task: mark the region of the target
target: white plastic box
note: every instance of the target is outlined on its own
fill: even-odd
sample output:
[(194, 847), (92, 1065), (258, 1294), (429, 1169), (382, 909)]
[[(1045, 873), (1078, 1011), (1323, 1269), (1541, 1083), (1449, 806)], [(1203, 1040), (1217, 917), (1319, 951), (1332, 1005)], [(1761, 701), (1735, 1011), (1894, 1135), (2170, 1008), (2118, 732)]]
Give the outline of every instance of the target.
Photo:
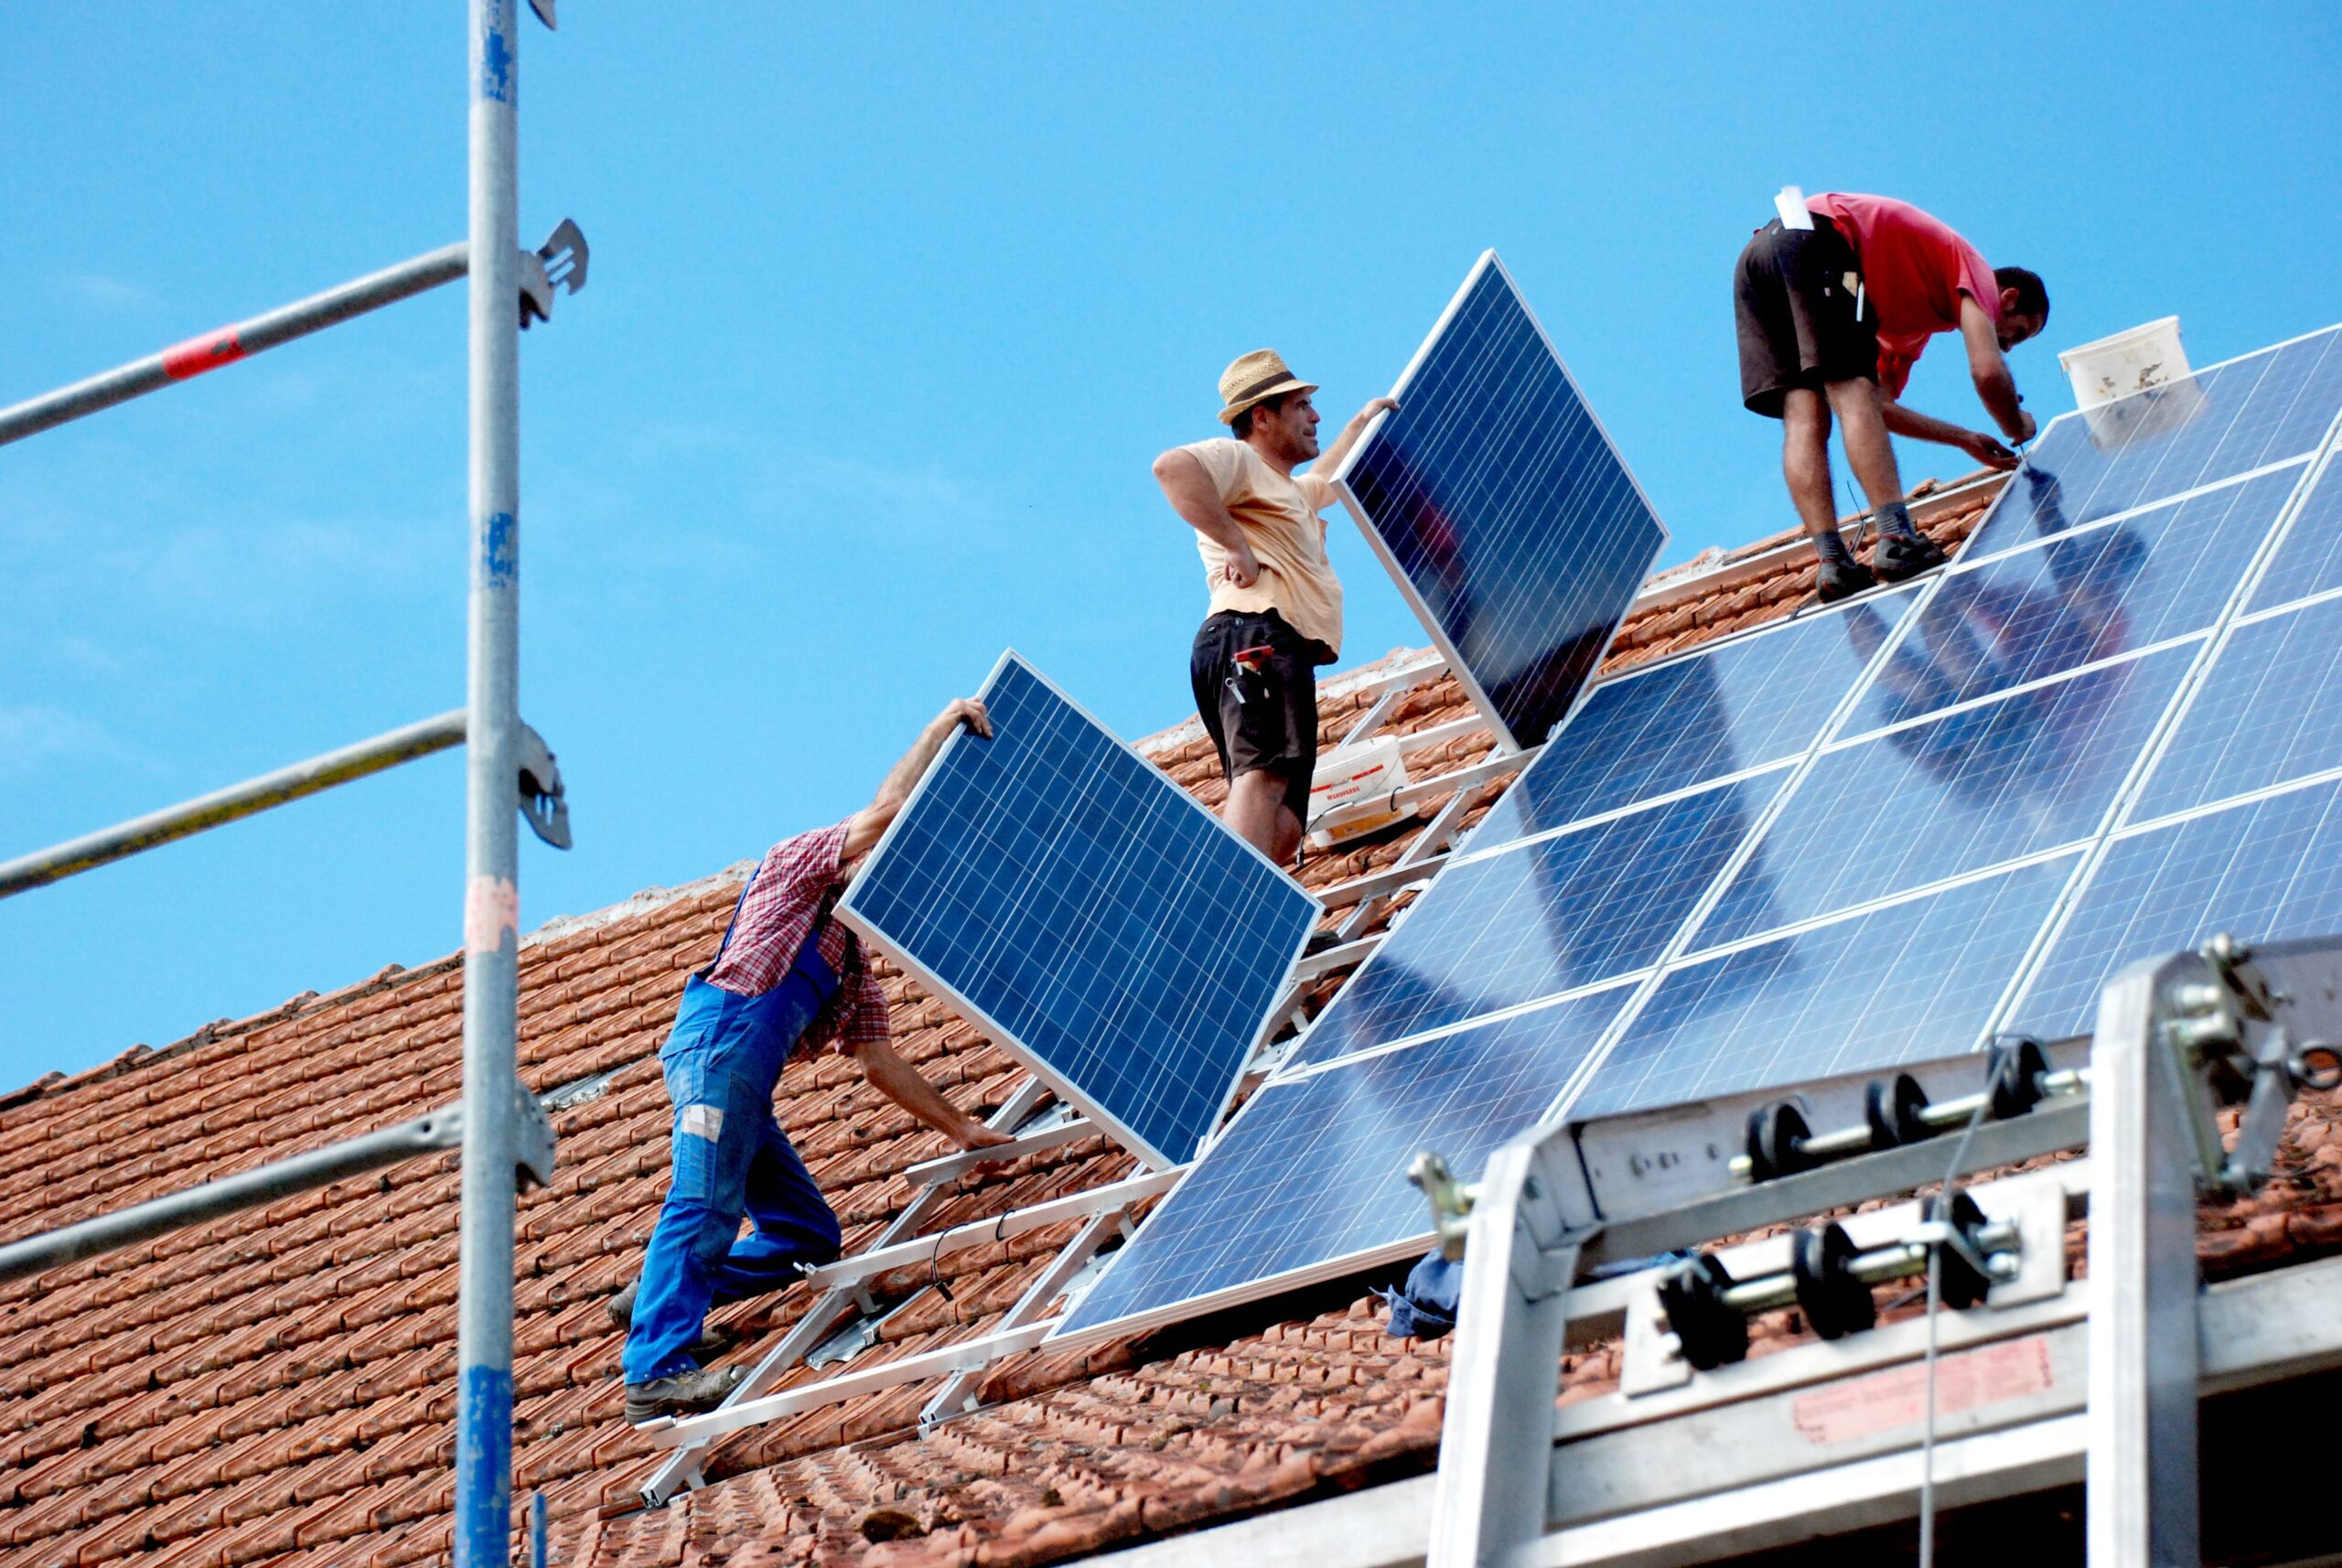
[(1322, 850), (1411, 815), (1412, 809), (1395, 809), (1391, 802), (1394, 793), (1406, 786), (1408, 779), (1397, 737), (1391, 737), (1321, 756), (1314, 773), (1309, 798), (1309, 841)]

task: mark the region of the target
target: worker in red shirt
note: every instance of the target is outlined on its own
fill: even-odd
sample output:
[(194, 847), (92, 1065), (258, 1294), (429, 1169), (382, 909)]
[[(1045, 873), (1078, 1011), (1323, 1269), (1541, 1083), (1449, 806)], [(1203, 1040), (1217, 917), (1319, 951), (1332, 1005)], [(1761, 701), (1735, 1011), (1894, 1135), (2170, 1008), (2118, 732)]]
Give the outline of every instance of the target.
[[(1825, 192), (1783, 210), (1810, 228), (1776, 220), (1756, 232), (1741, 254), (1735, 274), (1735, 299), (1745, 404), (1784, 424), (1784, 472), (1793, 502), (1820, 557), (1818, 596), (1826, 603), (1885, 581), (1899, 581), (1943, 562), (1943, 551), (1917, 532), (1908, 515), (1890, 435), (1900, 435), (1956, 446), (1992, 468), (2012, 469), (2017, 458), (2001, 438), (1918, 413), (1899, 403), (1913, 365), (1933, 334), (1960, 332), (1979, 399), (2009, 442), (2024, 442), (2036, 432), (2003, 356), (2043, 329), (2049, 306), (2041, 278), (2023, 267), (1990, 268), (1977, 250), (1946, 224), (1908, 203), (1872, 195)], [(1871, 505), (1880, 538), (1870, 568), (1854, 560), (1837, 529), (1827, 443), (1834, 413), (1857, 479)]]

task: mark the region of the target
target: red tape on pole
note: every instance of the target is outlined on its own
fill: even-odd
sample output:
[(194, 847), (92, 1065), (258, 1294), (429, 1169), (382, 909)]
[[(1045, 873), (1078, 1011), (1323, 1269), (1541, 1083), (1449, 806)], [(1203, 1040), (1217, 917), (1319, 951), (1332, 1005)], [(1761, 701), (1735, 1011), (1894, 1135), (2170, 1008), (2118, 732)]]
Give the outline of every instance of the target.
[(161, 362), (166, 374), (175, 381), (188, 379), (246, 357), (246, 351), (237, 337), (234, 327), (216, 329), (164, 350)]

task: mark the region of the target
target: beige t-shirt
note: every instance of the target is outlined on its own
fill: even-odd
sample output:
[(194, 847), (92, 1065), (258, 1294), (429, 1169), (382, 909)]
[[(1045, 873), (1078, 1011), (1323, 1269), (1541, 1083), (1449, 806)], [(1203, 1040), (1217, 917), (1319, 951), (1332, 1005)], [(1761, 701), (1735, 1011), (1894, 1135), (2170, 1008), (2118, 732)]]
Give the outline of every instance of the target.
[(1294, 628), (1338, 656), (1342, 641), (1343, 592), (1325, 551), (1326, 523), (1316, 514), (1338, 499), (1332, 481), (1311, 474), (1283, 476), (1247, 444), (1230, 437), (1193, 443), (1181, 449), (1195, 455), (1244, 534), (1262, 570), (1252, 588), (1238, 588), (1223, 573), (1229, 553), (1198, 531), (1197, 543), (1207, 571), (1210, 612), (1277, 610)]

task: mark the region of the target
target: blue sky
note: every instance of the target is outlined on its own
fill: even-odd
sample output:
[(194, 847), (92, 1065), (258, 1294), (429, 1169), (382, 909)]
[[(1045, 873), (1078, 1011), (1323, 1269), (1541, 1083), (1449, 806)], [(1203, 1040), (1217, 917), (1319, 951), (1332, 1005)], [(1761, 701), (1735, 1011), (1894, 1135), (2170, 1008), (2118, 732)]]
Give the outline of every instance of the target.
[[(529, 26), (521, 53), (523, 231), (576, 216), (594, 247), (590, 286), (523, 342), (523, 709), (562, 756), (579, 844), (566, 856), (523, 843), (522, 926), (698, 876), (858, 806), (919, 722), (1013, 643), (1129, 737), (1182, 719), (1200, 569), (1146, 470), (1160, 447), (1212, 434), (1216, 372), (1240, 350), (1273, 344), (1314, 381), (1332, 418), (1385, 390), (1480, 249), (1499, 248), (1674, 533), (1671, 559), (1787, 526), (1772, 428), (1738, 409), (1727, 282), (1735, 252), (1782, 182), (1902, 195), (2049, 282), (2051, 329), (2014, 360), (2034, 410), (2070, 407), (2056, 349), (2175, 312), (2199, 365), (2341, 318), (2342, 15), (2332, 5), (2085, 7), (628, 6), (569, 0), (559, 36)], [(461, 289), (449, 289), (0, 453), (0, 857), (24, 852), (459, 703), (463, 684), (464, 437)], [(0, 11), (0, 403), (460, 237), (464, 209), (463, 7), (66, 5)], [(450, 754), (0, 905), (0, 1089), (453, 950), (460, 927), (461, 766)], [(1333, 543), (1351, 596), (1348, 663), (1424, 639), (1346, 520)], [(1982, 424), (1953, 353), (1939, 348), (1913, 382), (1916, 405)], [(1907, 478), (1962, 471), (1958, 453), (1906, 446)]]

